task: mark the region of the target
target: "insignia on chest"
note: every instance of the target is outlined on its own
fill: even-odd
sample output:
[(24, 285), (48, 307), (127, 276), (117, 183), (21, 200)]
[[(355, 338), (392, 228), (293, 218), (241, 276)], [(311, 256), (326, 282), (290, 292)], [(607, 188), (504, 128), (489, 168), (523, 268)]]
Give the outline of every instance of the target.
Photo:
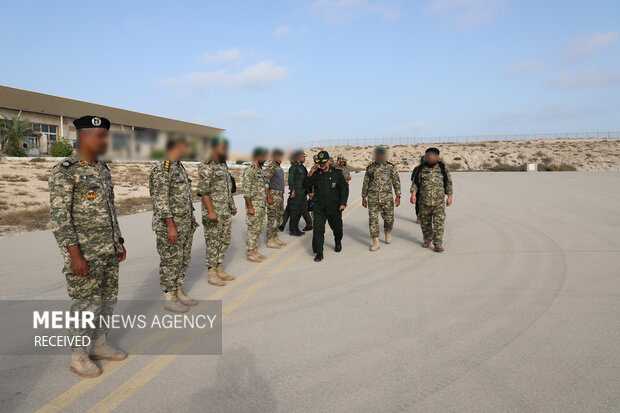
[(89, 190), (86, 195), (87, 199), (91, 201), (95, 199), (96, 197), (96, 192), (93, 190)]

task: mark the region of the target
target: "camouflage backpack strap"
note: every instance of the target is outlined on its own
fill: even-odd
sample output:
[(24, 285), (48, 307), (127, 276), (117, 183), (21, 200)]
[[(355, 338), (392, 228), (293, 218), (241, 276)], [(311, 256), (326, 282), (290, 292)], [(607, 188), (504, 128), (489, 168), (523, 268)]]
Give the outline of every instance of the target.
[(440, 161), (438, 161), (439, 166), (443, 177), (443, 182), (444, 190), (446, 190), (448, 178), (446, 170), (446, 167), (444, 163)]
[(110, 170), (106, 162), (102, 161), (99, 162), (105, 167), (103, 168), (106, 168), (109, 172)]

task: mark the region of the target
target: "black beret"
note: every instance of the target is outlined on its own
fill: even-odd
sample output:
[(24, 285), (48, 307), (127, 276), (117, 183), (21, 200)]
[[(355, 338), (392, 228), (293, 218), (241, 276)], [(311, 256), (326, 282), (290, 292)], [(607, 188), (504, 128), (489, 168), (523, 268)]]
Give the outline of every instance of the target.
[(266, 148), (262, 147), (256, 147), (253, 151), (253, 155), (254, 157), (268, 154), (268, 150)]
[(227, 145), (229, 144), (228, 140), (224, 137), (220, 136), (215, 136), (217, 137), (213, 137), (211, 141), (211, 146), (214, 147), (218, 146), (221, 143)]
[(440, 154), (440, 153), (439, 149), (438, 149), (434, 147), (429, 147), (431, 148), (426, 149), (425, 153), (433, 152), (438, 155)]
[(101, 128), (110, 129), (110, 122), (107, 118), (97, 116), (87, 115), (74, 120), (73, 123), (76, 129)]

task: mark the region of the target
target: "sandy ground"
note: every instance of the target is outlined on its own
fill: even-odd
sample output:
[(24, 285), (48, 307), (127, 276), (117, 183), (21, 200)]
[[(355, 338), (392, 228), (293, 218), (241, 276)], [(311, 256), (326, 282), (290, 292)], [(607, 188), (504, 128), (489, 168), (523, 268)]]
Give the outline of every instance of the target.
[[(411, 171), (429, 146), (437, 146), (440, 150), (443, 161), (450, 166), (450, 170), (487, 170), (498, 164), (513, 166), (520, 166), (526, 163), (538, 163), (542, 168), (550, 164), (571, 166), (580, 171), (620, 170), (620, 139), (554, 139), (549, 140), (480, 142), (468, 144), (458, 143), (403, 145), (388, 146), (390, 159), (402, 171)], [(364, 169), (371, 160), (374, 147), (354, 146), (311, 148), (307, 152), (314, 153), (321, 149), (327, 149), (332, 157), (342, 153), (348, 160), (348, 164), (355, 168)]]
[[(335, 254), (331, 235), (327, 235), (326, 261), (313, 263), (309, 236), (294, 239), (283, 233), (289, 246), (279, 251), (260, 248), (270, 259), (258, 265), (245, 262), (245, 219), (243, 210), (233, 221), (233, 239), (225, 267), (239, 278), (220, 290), (206, 283), (202, 229), (197, 230), (186, 286), (192, 297), (222, 299), (225, 310), (223, 356), (135, 357), (121, 364), (103, 363), (104, 375), (95, 381), (80, 380), (68, 371), (68, 357), (0, 357), (0, 411), (31, 412), (43, 406), (51, 412), (65, 406), (66, 411), (165, 411), (287, 412), (318, 411), (359, 412), (388, 411), (442, 412), (616, 412), (620, 410), (620, 279), (617, 272), (620, 265), (620, 191), (609, 191), (620, 183), (620, 172), (560, 173), (538, 174), (512, 173), (454, 173), (455, 198), (448, 212), (444, 253), (439, 254), (420, 248), (420, 227), (413, 222), (413, 206), (406, 203), (397, 209), (393, 243), (369, 253), (367, 213), (359, 204), (361, 175), (354, 175), (350, 203), (345, 213), (344, 250)], [(3, 267), (1, 276), (3, 299), (66, 298), (59, 251), (49, 230), (0, 239)], [(150, 212), (120, 217), (128, 251), (128, 260), (120, 266), (120, 299), (160, 297), (155, 239), (150, 229)]]

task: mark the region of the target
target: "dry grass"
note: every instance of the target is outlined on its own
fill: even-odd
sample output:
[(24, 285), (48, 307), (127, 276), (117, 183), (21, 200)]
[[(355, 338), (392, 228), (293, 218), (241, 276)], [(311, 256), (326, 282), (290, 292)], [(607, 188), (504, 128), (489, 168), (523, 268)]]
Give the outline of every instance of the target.
[(116, 210), (118, 215), (125, 215), (152, 210), (152, 202), (150, 197), (135, 197), (131, 198), (127, 198), (118, 200), (115, 203)]
[(18, 211), (13, 211), (2, 213), (0, 220), (0, 232), (28, 231), (41, 230), (48, 228), (49, 224), (49, 207), (43, 207), (35, 209), (29, 209)]
[(7, 182), (27, 182), (28, 180), (26, 177), (18, 175), (12, 174), (4, 174), (0, 176), (0, 179)]

